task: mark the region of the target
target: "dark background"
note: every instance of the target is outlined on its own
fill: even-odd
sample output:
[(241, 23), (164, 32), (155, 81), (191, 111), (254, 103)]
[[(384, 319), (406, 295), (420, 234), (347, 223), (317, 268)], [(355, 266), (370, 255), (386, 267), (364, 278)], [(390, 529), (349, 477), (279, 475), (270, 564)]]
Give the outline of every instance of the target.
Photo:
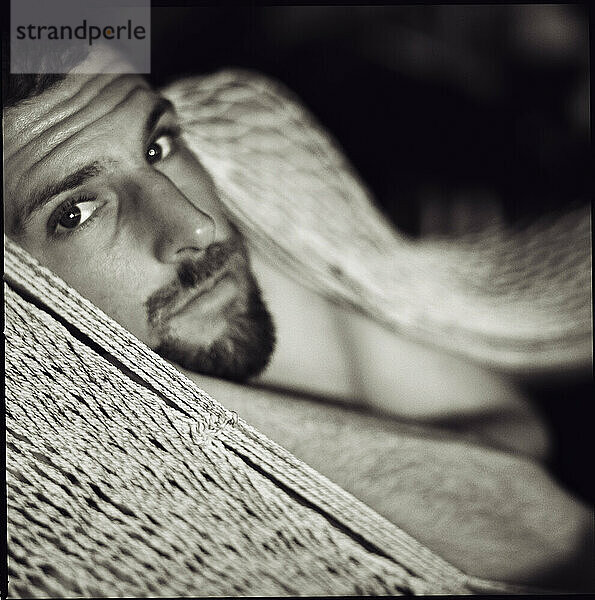
[(373, 192), (388, 217), (409, 234), (446, 233), (464, 225), (450, 222), (449, 213), (485, 211), (487, 218), (496, 212), (512, 224), (586, 198), (589, 171), (588, 18), (586, 8), (579, 5), (421, 6), (299, 6), (191, 7), (154, 6), (152, 13), (152, 68), (154, 81), (159, 84), (182, 74), (211, 72), (230, 65), (255, 69), (278, 79), (293, 89), (317, 117), (332, 132)]
[[(299, 96), (323, 125), (330, 130), (376, 197), (379, 206), (400, 230), (412, 236), (461, 233), (495, 216), (517, 227), (542, 213), (563, 210), (575, 203), (590, 202), (589, 45), (589, 13), (583, 5), (303, 6), (162, 6), (152, 3), (152, 81), (159, 86), (185, 74), (207, 73), (231, 66), (255, 69), (283, 82)], [(593, 451), (590, 410), (594, 385), (591, 377), (581, 381), (535, 385), (528, 391), (554, 430), (557, 450), (549, 466), (562, 483), (589, 500), (595, 499), (591, 462)]]

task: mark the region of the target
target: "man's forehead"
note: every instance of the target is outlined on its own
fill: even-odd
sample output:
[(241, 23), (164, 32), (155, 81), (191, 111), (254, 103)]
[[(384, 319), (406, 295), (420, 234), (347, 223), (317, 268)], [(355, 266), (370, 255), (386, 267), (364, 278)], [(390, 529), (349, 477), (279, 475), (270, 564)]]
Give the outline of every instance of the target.
[[(4, 111), (4, 117), (9, 119), (14, 128), (13, 134), (31, 127), (35, 122), (38, 126), (43, 126), (44, 116), (49, 120), (60, 118), (60, 109), (64, 116), (75, 111), (98, 95), (99, 90), (110, 84), (120, 74), (135, 73), (125, 55), (109, 45), (99, 44), (92, 48), (84, 60), (73, 68), (58, 84), (52, 86), (41, 94), (26, 100)], [(143, 82), (142, 78), (135, 75), (129, 75), (125, 78)]]
[(82, 75), (69, 75), (55, 87), (5, 112), (4, 159), (7, 207), (9, 215), (15, 216), (30, 196), (47, 186), (49, 181), (66, 177), (80, 167), (92, 161), (109, 159), (104, 153), (107, 139), (112, 140), (112, 147), (122, 147), (126, 130), (142, 132), (147, 116), (161, 99), (141, 76), (133, 75), (103, 75), (94, 76)]
[(53, 159), (60, 162), (54, 155), (76, 156), (77, 152), (72, 151), (79, 142), (85, 142), (95, 137), (100, 129), (113, 136), (118, 130), (111, 121), (110, 117), (118, 121), (121, 134), (123, 126), (135, 126), (137, 121), (142, 122), (144, 113), (149, 112), (159, 97), (144, 79), (135, 75), (107, 75), (87, 76), (77, 75), (68, 77), (56, 86), (31, 99), (5, 111), (4, 150), (4, 168), (9, 185), (18, 183), (25, 173), (29, 174), (43, 162)]
[(60, 130), (84, 127), (126, 100), (134, 90), (149, 90), (151, 86), (139, 75), (118, 75), (110, 74), (88, 75), (75, 74), (68, 75), (61, 81), (47, 90), (4, 111), (5, 131), (4, 129), (5, 143), (4, 150), (5, 158), (9, 159), (28, 144), (35, 141), (44, 142), (43, 136), (53, 130)]

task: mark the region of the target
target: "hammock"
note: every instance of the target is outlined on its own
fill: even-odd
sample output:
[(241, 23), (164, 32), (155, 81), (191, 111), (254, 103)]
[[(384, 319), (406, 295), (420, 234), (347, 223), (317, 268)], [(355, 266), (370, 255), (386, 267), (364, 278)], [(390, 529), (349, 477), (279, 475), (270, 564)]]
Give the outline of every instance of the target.
[(513, 229), (498, 223), (476, 233), (455, 238), (412, 240), (395, 230), (375, 207), (373, 198), (329, 136), (290, 92), (279, 84), (252, 72), (227, 70), (209, 76), (185, 78), (161, 92), (175, 104), (187, 143), (211, 176), (231, 219), (260, 252), (298, 281), (339, 304), (359, 310), (398, 333), (497, 369), (511, 372), (550, 371), (591, 364), (592, 345), (591, 272), (591, 228), (589, 204), (577, 205), (562, 214), (547, 215), (526, 227)]
[(332, 595), (473, 593), (477, 591), (510, 591), (518, 588), (467, 577), (385, 519), (244, 423), (15, 245), (5, 239), (6, 397), (9, 575), (11, 597), (136, 596)]
[[(206, 393), (9, 240), (5, 239), (5, 289), (7, 482), (10, 595), (14, 597), (128, 596), (349, 595), (448, 594), (515, 592), (522, 588), (469, 577), (254, 429)], [(467, 256), (463, 270), (481, 273), (484, 258), (494, 251), (488, 242), (481, 257), (474, 255), (479, 240), (463, 240), (449, 255), (441, 243), (424, 249), (397, 235), (377, 214), (366, 193), (332, 145), (297, 104), (263, 80), (244, 73), (230, 72), (182, 82), (166, 91), (175, 100), (189, 139), (201, 132), (191, 146), (212, 175), (234, 223), (289, 270), (332, 299), (368, 312), (396, 329), (422, 339), (436, 326), (438, 345), (461, 348), (464, 354), (500, 365), (548, 367), (583, 357), (590, 326), (585, 320), (585, 292), (574, 288), (586, 263), (584, 214), (575, 213), (560, 225), (540, 229), (551, 243), (561, 231), (576, 238), (579, 245), (571, 250), (559, 239), (554, 252), (573, 254), (572, 285), (562, 288), (575, 301), (571, 308), (549, 296), (531, 312), (526, 301), (544, 278), (536, 276), (528, 291), (510, 274), (513, 292), (499, 294), (506, 308), (483, 302), (498, 284), (485, 277), (464, 284), (451, 274), (428, 281), (441, 255), (449, 257), (451, 268)], [(480, 317), (493, 309), (501, 320), (512, 315), (515, 306), (529, 322), (517, 332), (497, 320), (486, 328)], [(395, 267), (412, 294), (419, 289), (422, 309), (414, 311), (415, 302), (392, 289)], [(454, 282), (461, 287), (437, 304), (431, 296)], [(469, 299), (469, 320), (456, 319), (463, 291)], [(551, 310), (564, 310), (569, 320), (549, 317)], [(210, 119), (199, 119), (202, 110), (210, 110)], [(302, 209), (294, 208), (298, 192)]]

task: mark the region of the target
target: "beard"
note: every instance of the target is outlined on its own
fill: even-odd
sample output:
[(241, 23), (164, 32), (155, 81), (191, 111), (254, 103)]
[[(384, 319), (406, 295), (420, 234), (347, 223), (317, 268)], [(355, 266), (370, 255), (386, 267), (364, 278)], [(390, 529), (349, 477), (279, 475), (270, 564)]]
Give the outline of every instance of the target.
[[(238, 232), (229, 241), (211, 244), (201, 259), (194, 261), (186, 261), (180, 264), (176, 280), (150, 297), (146, 304), (148, 321), (158, 341), (153, 347), (157, 353), (191, 371), (235, 381), (243, 381), (262, 372), (268, 363), (275, 347), (275, 330), (273, 320), (262, 298), (261, 291), (250, 269), (246, 249)], [(224, 331), (208, 343), (189, 342), (193, 332), (189, 330), (188, 335), (178, 329), (174, 335), (169, 322), (173, 309), (180, 299), (191, 294), (193, 290), (223, 270), (231, 274), (238, 283), (240, 291), (235, 301), (226, 309)], [(200, 329), (202, 323), (196, 322), (196, 329)]]

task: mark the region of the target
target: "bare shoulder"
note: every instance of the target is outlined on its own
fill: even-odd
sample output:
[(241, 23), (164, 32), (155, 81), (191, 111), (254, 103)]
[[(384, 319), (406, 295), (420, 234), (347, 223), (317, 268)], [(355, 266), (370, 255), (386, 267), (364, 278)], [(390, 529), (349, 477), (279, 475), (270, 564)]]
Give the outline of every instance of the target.
[(519, 456), (482, 447), (435, 429), (412, 426), (358, 411), (350, 407), (318, 402), (295, 395), (234, 384), (193, 374), (188, 374), (207, 392), (260, 431), (386, 517), (453, 564), (471, 575), (545, 587), (550, 585), (574, 588), (588, 586), (593, 556), (590, 540), (593, 534), (593, 515), (591, 510), (559, 485), (539, 463)]

